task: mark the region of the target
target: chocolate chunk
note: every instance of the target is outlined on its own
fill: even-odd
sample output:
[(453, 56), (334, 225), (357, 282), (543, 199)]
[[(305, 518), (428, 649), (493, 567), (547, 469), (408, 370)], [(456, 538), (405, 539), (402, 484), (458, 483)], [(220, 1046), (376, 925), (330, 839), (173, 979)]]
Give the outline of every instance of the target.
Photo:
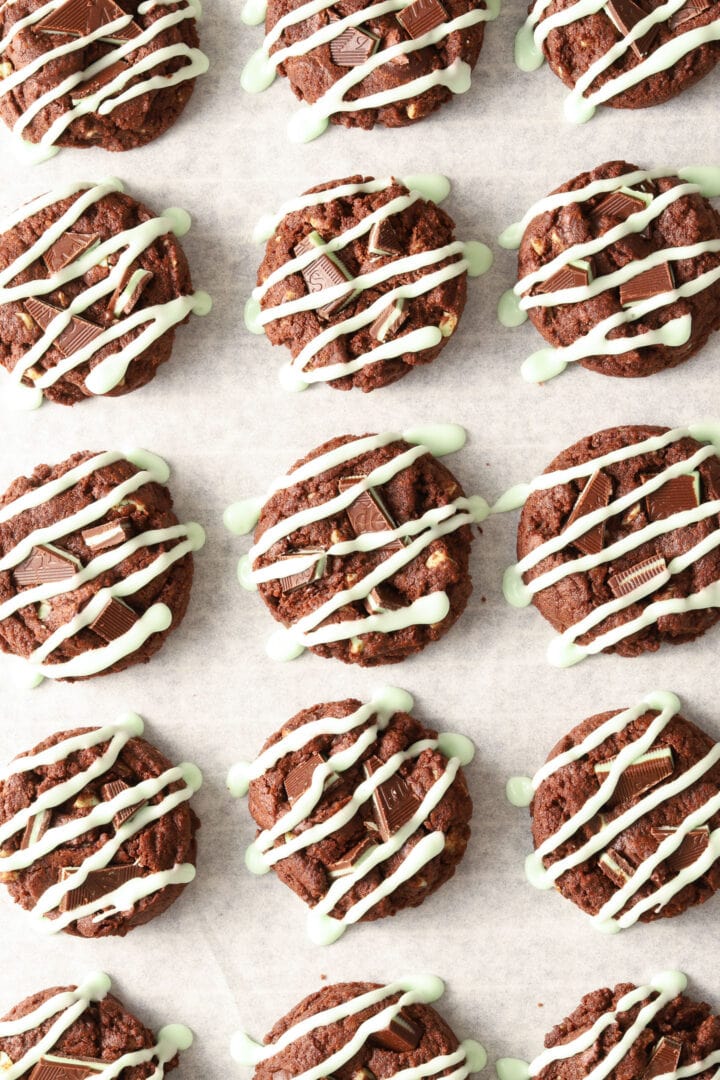
[(642, 1075), (641, 1080), (653, 1080), (657, 1077), (675, 1072), (679, 1062), (683, 1045), (681, 1040), (672, 1037), (662, 1036), (655, 1049), (648, 1065)]
[(37, 1063), (33, 1069), (28, 1075), (28, 1080), (83, 1080), (94, 1075), (108, 1067), (108, 1062), (103, 1062), (98, 1059), (82, 1058), (68, 1058), (51, 1054), (45, 1054)]
[(368, 251), (373, 254), (380, 255), (403, 254), (404, 248), (389, 218), (383, 218), (375, 223), (370, 230), (368, 241)]
[(411, 38), (416, 39), (439, 26), (448, 19), (448, 14), (439, 0), (414, 0), (409, 6), (397, 13), (396, 18)]
[(688, 0), (683, 6), (671, 16), (669, 23), (670, 29), (673, 30), (687, 22), (697, 17), (707, 10), (712, 6), (713, 0)]
[[(653, 788), (663, 780), (671, 776), (674, 770), (674, 760), (671, 747), (660, 746), (641, 756), (625, 768), (606, 806), (613, 807), (632, 800)], [(599, 783), (603, 782), (610, 770), (616, 758), (612, 758), (595, 765), (594, 770)]]
[(370, 837), (364, 837), (355, 846), (339, 859), (328, 866), (328, 872), (332, 878), (337, 878), (346, 876), (353, 872), (363, 857), (377, 846)]
[(593, 210), (591, 214), (591, 222), (597, 230), (603, 227), (603, 219), (610, 219), (613, 225), (624, 221), (632, 214), (643, 210), (646, 206), (646, 200), (628, 190), (619, 189), (607, 194)]
[[(72, 37), (85, 37), (127, 14), (112, 0), (67, 0), (61, 6), (51, 12), (35, 25), (35, 29), (48, 33), (66, 34)], [(134, 21), (119, 30), (114, 31), (108, 37), (98, 39), (115, 43), (128, 41), (142, 33), (139, 26)]]
[(73, 104), (90, 96), (110, 83), (119, 75), (127, 70), (128, 64), (124, 59), (120, 59), (72, 89), (71, 93)]
[(354, 67), (363, 63), (369, 59), (378, 48), (378, 38), (359, 27), (347, 27), (338, 37), (331, 41), (330, 48), (332, 61), (338, 66), (345, 67)]
[[(356, 536), (368, 533), (390, 530), (397, 528), (395, 524), (376, 489), (372, 488), (361, 493), (358, 497), (345, 511)], [(397, 538), (381, 549), (381, 553), (386, 557), (394, 552), (402, 549), (404, 545), (401, 539)], [(338, 485), (339, 491), (343, 492), (354, 485), (364, 477), (352, 477), (340, 478)]]
[[(405, 780), (396, 773), (373, 791), (373, 807), (380, 834), (383, 841), (387, 841), (414, 816), (421, 802), (411, 790)], [(371, 776), (384, 762), (373, 756), (364, 763), (365, 776)]]
[(622, 305), (626, 307), (670, 291), (675, 288), (672, 270), (669, 263), (666, 262), (646, 270), (620, 286), (620, 300)]
[(285, 791), (291, 804), (303, 795), (311, 785), (313, 774), (316, 768), (325, 762), (325, 758), (320, 754), (316, 752), (292, 769), (284, 781)]
[[(699, 473), (694, 472), (667, 480), (661, 488), (646, 496), (645, 500), (650, 520), (655, 521), (664, 519), (675, 513), (691, 510), (699, 505)], [(642, 477), (643, 483), (652, 477), (645, 473)]]
[(132, 270), (128, 269), (112, 296), (108, 304), (108, 314), (113, 318), (119, 318), (132, 312), (137, 305), (145, 289), (154, 276), (152, 272), (141, 269)]
[(657, 578), (657, 588), (667, 577), (667, 566), (664, 558), (659, 556), (646, 559), (624, 571), (612, 576), (608, 580), (608, 586), (617, 598), (628, 595), (641, 586), (650, 582)]
[[(323, 253), (320, 257), (302, 269), (301, 273), (310, 294), (314, 293), (348, 280), (351, 276), (337, 256)], [(318, 317), (328, 320), (348, 303), (354, 294), (352, 288), (350, 288), (335, 299), (317, 310)], [(317, 232), (312, 232), (294, 248), (294, 254), (298, 256), (325, 242)]]
[(538, 286), (538, 292), (549, 293), (571, 288), (587, 286), (593, 278), (590, 261), (582, 260), (583, 261), (572, 262), (563, 267)]
[(628, 880), (633, 876), (636, 868), (620, 853), (611, 849), (602, 854), (599, 858), (598, 865), (608, 878), (619, 888), (625, 885)]
[(45, 810), (31, 817), (28, 821), (23, 834), (20, 845), (20, 849), (27, 849), (33, 844), (40, 840), (50, 826), (52, 815), (52, 811)]
[[(599, 469), (589, 478), (576, 502), (566, 524), (565, 529), (569, 528), (577, 519), (608, 505), (612, 492), (612, 480)], [(571, 542), (585, 555), (591, 555), (599, 553), (603, 549), (605, 522), (601, 522)]]
[[(112, 866), (91, 871), (83, 884), (65, 894), (60, 904), (60, 911), (65, 912), (72, 911), (88, 903), (95, 901), (118, 888), (127, 881), (142, 876), (142, 868), (136, 863), (119, 866)], [(64, 882), (72, 878), (77, 871), (77, 868), (63, 867), (60, 873), (60, 880)]]
[[(622, 36), (626, 36), (642, 19), (646, 18), (648, 13), (632, 0), (608, 0), (605, 6), (607, 14)], [(637, 40), (632, 42), (631, 47), (638, 59), (647, 56), (654, 44), (659, 32), (659, 26), (656, 24)]]
[(69, 265), (84, 252), (96, 244), (99, 240), (99, 236), (95, 234), (79, 233), (67, 231), (43, 254), (43, 259), (50, 273), (55, 274)]
[(409, 313), (404, 310), (404, 302), (401, 298), (393, 302), (383, 309), (371, 325), (369, 329), (370, 336), (381, 343), (393, 336), (407, 319)]
[(42, 545), (33, 548), (29, 557), (14, 568), (13, 573), (16, 584), (20, 586), (31, 586), (69, 579), (74, 576), (80, 566), (80, 562), (68, 553), (52, 545)]
[(138, 616), (131, 608), (114, 597), (112, 597), (94, 621), (90, 624), (90, 628), (107, 642), (111, 642), (121, 636), (132, 628), (138, 620)]
[[(73, 316), (70, 323), (54, 341), (54, 344), (65, 357), (69, 357), (87, 345), (102, 333), (102, 329), (84, 319)], [(24, 301), (24, 307), (44, 332), (56, 316), (60, 313), (61, 309), (34, 298)]]
[[(141, 808), (147, 805), (148, 800), (146, 799), (136, 803), (117, 812), (112, 820), (116, 830), (118, 829)], [(104, 801), (109, 802), (115, 797), (123, 791), (128, 789), (129, 785), (121, 780), (116, 780), (103, 785), (101, 791)]]
[(82, 538), (88, 548), (95, 552), (113, 548), (123, 543), (133, 535), (133, 526), (125, 517), (108, 521), (98, 526), (81, 531)]
[[(278, 562), (288, 562), (290, 572), (279, 579), (283, 593), (287, 594), (292, 592), (322, 578), (326, 571), (327, 559), (323, 550), (319, 548), (315, 549), (304, 549), (279, 557)], [(292, 565), (293, 561), (297, 562), (310, 555), (318, 554), (321, 556), (316, 562), (303, 569), (292, 571)]]
[(385, 1049), (400, 1053), (409, 1052), (418, 1046), (423, 1034), (423, 1029), (409, 1017), (405, 1011), (401, 1010), (391, 1021), (388, 1027), (372, 1033), (369, 1039), (372, 1043)]
[(382, 584), (372, 589), (364, 601), (364, 605), (369, 614), (378, 614), (401, 609), (403, 605), (392, 593), (389, 587)]
[[(667, 867), (675, 872), (679, 872), (691, 865), (704, 853), (709, 843), (709, 826), (703, 826), (691, 830), (683, 839), (680, 845), (673, 853), (664, 860)], [(669, 835), (677, 831), (676, 827), (670, 826), (659, 826), (652, 829), (653, 836), (661, 843)]]

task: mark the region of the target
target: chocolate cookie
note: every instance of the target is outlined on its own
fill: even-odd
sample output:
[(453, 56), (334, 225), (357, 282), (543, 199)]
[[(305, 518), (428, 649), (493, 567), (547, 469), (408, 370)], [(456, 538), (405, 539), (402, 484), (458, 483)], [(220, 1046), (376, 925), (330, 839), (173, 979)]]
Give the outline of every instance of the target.
[(465, 431), (455, 425), (433, 425), (400, 434), (344, 436), (328, 441), (294, 465), (288, 475), (276, 481), (262, 509), (258, 499), (236, 504), (227, 509), (224, 522), (231, 531), (242, 533), (255, 529), (253, 547), (240, 563), (240, 583), (258, 590), (274, 617), (288, 629), (275, 633), (267, 648), (275, 658), (291, 659), (307, 648), (319, 655), (368, 666), (398, 662), (443, 636), (464, 610), (473, 587), (468, 569), (473, 522), (482, 521), (489, 510), (481, 497), (466, 498), (456, 478), (433, 456), (458, 450), (465, 442)]
[(720, 1018), (711, 1014), (710, 1005), (694, 1001), (684, 995), (688, 979), (678, 971), (664, 971), (643, 986), (626, 983), (587, 994), (572, 1013), (552, 1029), (545, 1039), (545, 1050), (529, 1066), (517, 1059), (502, 1059), (495, 1064), (500, 1080), (529, 1080), (529, 1076), (544, 1080), (579, 1080), (591, 1076), (597, 1080), (621, 1080), (626, 1077), (649, 1080), (662, 1076), (672, 1080), (689, 1077), (710, 1080), (715, 1074), (720, 1046)]
[(249, 0), (243, 16), (248, 23), (265, 21), (266, 35), (263, 44), (244, 68), (241, 79), (245, 91), (260, 92), (272, 84), (278, 72), (287, 78), (295, 94), (306, 105), (292, 117), (288, 129), (291, 140), (304, 143), (323, 133), (330, 122), (344, 126), (369, 129), (378, 123), (391, 127), (405, 126), (422, 119), (459, 93), (467, 92), (483, 41), (485, 22), (496, 17), (500, 6), (493, 0), (405, 0), (391, 11), (364, 18), (362, 11), (376, 7), (367, 0), (339, 0), (320, 9), (307, 0)]
[(522, 373), (529, 381), (546, 381), (573, 362), (606, 375), (633, 377), (649, 375), (684, 362), (704, 345), (712, 331), (720, 328), (720, 216), (701, 192), (720, 194), (720, 170), (681, 170), (681, 176), (668, 176), (660, 169), (646, 171), (625, 162), (613, 161), (575, 178), (532, 207), (521, 223), (510, 228), (500, 239), (504, 246), (519, 247), (517, 285), (501, 302), (500, 319), (513, 326), (528, 317), (553, 348), (534, 353), (523, 365)]
[(187, 320), (192, 311), (202, 315), (210, 309), (209, 297), (203, 292), (193, 293), (188, 264), (176, 237), (186, 233), (191, 219), (184, 211), (172, 208), (159, 217), (124, 193), (120, 180), (108, 180), (99, 184), (75, 183), (23, 206), (10, 221), (8, 229), (0, 235), (0, 362), (11, 372), (10, 387), (20, 406), (35, 407), (45, 398), (70, 406), (96, 394), (122, 395), (151, 381), (159, 365), (170, 358), (176, 325)]
[(193, 1040), (192, 1033), (184, 1025), (172, 1024), (162, 1028), (157, 1038), (110, 993), (111, 981), (107, 975), (99, 973), (89, 977), (80, 986), (56, 987), (41, 991), (25, 999), (0, 1020), (3, 1031), (0, 1037), (0, 1066), (8, 1080), (69, 1080), (94, 1075), (114, 1062), (117, 1075), (122, 1075), (122, 1080), (159, 1080), (178, 1065), (178, 1052), (188, 1049)]
[[(486, 1055), (482, 1046), (470, 1039), (460, 1043), (441, 1016), (429, 1005), (444, 993), (444, 983), (433, 975), (404, 978), (387, 985), (363, 982), (343, 983), (323, 987), (303, 1000), (276, 1024), (260, 1045), (243, 1032), (237, 1032), (232, 1045), (233, 1057), (242, 1064), (255, 1066), (254, 1080), (272, 1080), (279, 1072), (289, 1078), (318, 1070), (332, 1061), (332, 1075), (341, 1080), (349, 1080), (360, 1072), (365, 1080), (387, 1080), (399, 1073), (420, 1077), (430, 1075), (464, 1080), (471, 1073), (484, 1067)], [(451, 1061), (440, 1060), (449, 1055)]]
[(600, 103), (619, 108), (643, 108), (663, 103), (695, 84), (712, 70), (720, 58), (720, 2), (716, 0), (672, 0), (672, 4), (660, 5), (648, 0), (608, 0), (600, 9), (589, 0), (553, 0), (548, 5), (539, 0), (531, 0), (528, 18), (517, 36), (515, 53), (518, 66), (525, 70), (533, 70), (547, 60), (551, 68), (572, 91), (564, 104), (567, 119), (581, 123), (591, 118)]
[(137, 715), (130, 714), (102, 728), (78, 729), (53, 735), (0, 771), (0, 876), (13, 899), (32, 914), (41, 930), (50, 933), (62, 930), (81, 937), (121, 936), (165, 911), (195, 876), (196, 843), (195, 833), (200, 823), (187, 801), (202, 782), (198, 769), (189, 763), (174, 768), (164, 755), (141, 737), (143, 722)]
[(80, 452), (56, 466), (38, 466), (30, 477), (18, 477), (0, 500), (0, 649), (28, 661), (27, 678), (35, 683), (47, 678), (72, 680), (121, 670), (149, 659), (160, 648), (169, 632), (180, 624), (187, 608), (193, 573), (192, 552), (204, 544), (204, 532), (198, 524), (179, 525), (168, 489), (163, 486), (170, 473), (166, 462), (145, 450), (128, 451)]
[(409, 714), (414, 700), (403, 691), (386, 688), (367, 705), (353, 699), (314, 706), (297, 714), (267, 741), (254, 763), (240, 762), (232, 768), (227, 782), (234, 795), (249, 793), (249, 809), (258, 827), (257, 838), (246, 854), (246, 863), (255, 874), (272, 869), (313, 909), (308, 922), (310, 936), (323, 945), (337, 939), (351, 923), (378, 919), (418, 905), (453, 875), (469, 841), (472, 804), (461, 765), (470, 762), (475, 750), (465, 737), (427, 729)]
[(654, 692), (630, 709), (596, 715), (573, 728), (554, 748), (534, 779), (515, 778), (508, 784), (508, 797), (518, 805), (530, 804), (535, 852), (526, 862), (527, 877), (538, 888), (555, 888), (593, 917), (596, 925), (609, 930), (624, 929), (639, 920), (646, 922), (674, 916), (708, 899), (720, 885), (720, 868), (716, 860), (720, 850), (720, 746), (696, 726), (679, 715), (680, 703), (673, 693)]
[(441, 202), (450, 189), (445, 177), (428, 175), (409, 179), (415, 190), (392, 178), (378, 181), (360, 176), (322, 185), (285, 205), (271, 223), (265, 258), (258, 272), (258, 285), (245, 311), (249, 329), (266, 334), (272, 343), (288, 347), (294, 359), (283, 369), (283, 379), (291, 389), (304, 389), (312, 382), (328, 382), (334, 389), (370, 391), (397, 381), (415, 366), (434, 361), (456, 328), (465, 305), (468, 273), (475, 277), (489, 267), (492, 256), (484, 244), (454, 241), (454, 221), (421, 191)]
[(719, 620), (720, 593), (720, 428), (711, 421), (674, 429), (651, 426), (630, 426), (607, 429), (581, 440), (556, 457), (540, 477), (507, 493), (495, 507), (506, 510), (525, 500), (518, 531), (518, 563), (505, 573), (505, 598), (518, 607), (532, 602), (561, 635), (549, 647), (549, 660), (562, 667), (604, 650), (630, 657), (657, 650), (664, 643), (680, 643), (696, 639)]
[(49, 0), (20, 0), (0, 6), (0, 116), (27, 147), (35, 144), (32, 155), (37, 161), (52, 156), (61, 147), (99, 146), (116, 152), (144, 145), (159, 136), (176, 121), (192, 94), (195, 77), (207, 70), (208, 60), (198, 47), (196, 19), (200, 9), (196, 0), (149, 6), (136, 0)]

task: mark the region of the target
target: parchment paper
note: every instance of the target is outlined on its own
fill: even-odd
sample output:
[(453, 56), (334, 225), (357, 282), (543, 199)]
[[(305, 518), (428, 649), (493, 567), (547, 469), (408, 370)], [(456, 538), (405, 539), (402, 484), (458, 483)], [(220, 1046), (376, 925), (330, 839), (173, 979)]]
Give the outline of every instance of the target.
[[(349, 131), (333, 127), (314, 144), (291, 146), (284, 127), (296, 103), (283, 80), (253, 99), (239, 88), (239, 67), (261, 40), (261, 30), (241, 25), (239, 0), (207, 3), (201, 41), (213, 60), (181, 122), (155, 145), (121, 155), (69, 150), (36, 169), (17, 163), (4, 130), (0, 134), (0, 213), (68, 180), (116, 175), (153, 207), (185, 206), (195, 221), (184, 242), (196, 283), (214, 296), (214, 313), (179, 330), (173, 357), (150, 386), (125, 398), (97, 400), (70, 409), (48, 404), (35, 413), (12, 413), (1, 403), (0, 488), (39, 462), (58, 462), (78, 448), (143, 445), (168, 458), (178, 514), (205, 524), (208, 544), (196, 557), (196, 580), (186, 621), (148, 666), (73, 685), (48, 683), (29, 693), (3, 691), (0, 756), (4, 761), (61, 727), (102, 722), (131, 707), (147, 719), (147, 734), (174, 760), (196, 761), (206, 778), (194, 804), (202, 818), (198, 877), (168, 914), (122, 940), (40, 939), (9, 899), (0, 905), (1, 1011), (40, 987), (77, 981), (90, 969), (107, 969), (120, 996), (150, 1024), (186, 1021), (197, 1035), (178, 1077), (239, 1076), (227, 1053), (231, 1032), (241, 1024), (260, 1037), (284, 1011), (326, 979), (389, 980), (409, 971), (431, 970), (448, 981), (441, 1009), (460, 1037), (476, 1036), (495, 1057), (539, 1053), (543, 1034), (591, 989), (623, 980), (643, 980), (665, 966), (680, 966), (691, 976), (691, 992), (720, 1006), (716, 923), (720, 898), (677, 919), (605, 938), (555, 892), (538, 893), (523, 880), (523, 858), (530, 848), (529, 815), (506, 804), (503, 785), (510, 774), (534, 771), (567, 728), (596, 711), (629, 705), (652, 687), (679, 692), (687, 715), (720, 737), (717, 628), (702, 641), (631, 661), (602, 655), (563, 672), (549, 667), (544, 654), (552, 630), (534, 609), (514, 611), (501, 598), (501, 572), (513, 558), (517, 514), (487, 521), (473, 554), (475, 592), (464, 618), (443, 640), (409, 662), (372, 672), (308, 656), (284, 665), (269, 660), (263, 646), (275, 624), (258, 598), (239, 589), (235, 562), (248, 545), (224, 532), (220, 514), (229, 501), (262, 491), (299, 456), (335, 434), (398, 429), (433, 419), (458, 421), (469, 429), (468, 446), (448, 462), (468, 490), (490, 497), (542, 470), (555, 453), (583, 435), (618, 423), (647, 422), (675, 425), (718, 409), (720, 337), (688, 364), (645, 380), (615, 380), (573, 368), (541, 389), (522, 382), (518, 365), (541, 341), (529, 324), (510, 332), (495, 320), (496, 299), (513, 282), (514, 256), (496, 247), (495, 236), (554, 186), (608, 158), (624, 157), (643, 166), (720, 162), (719, 70), (670, 105), (644, 112), (599, 111), (592, 123), (578, 129), (562, 120), (563, 86), (547, 68), (527, 76), (514, 69), (511, 46), (523, 6), (510, 0), (487, 36), (470, 92), (421, 124), (402, 130)], [(305, 939), (304, 904), (271, 875), (256, 880), (244, 869), (243, 852), (254, 832), (244, 803), (231, 800), (224, 787), (227, 768), (236, 759), (255, 755), (266, 736), (302, 706), (349, 696), (365, 699), (384, 681), (412, 691), (418, 715), (431, 724), (471, 735), (478, 749), (468, 774), (475, 805), (473, 841), (456, 877), (418, 911), (353, 929), (326, 950)], [(317, 182), (360, 171), (377, 176), (441, 170), (454, 180), (447, 206), (462, 237), (485, 239), (497, 255), (491, 273), (470, 283), (468, 304), (457, 336), (434, 364), (369, 397), (317, 387), (295, 397), (282, 390), (276, 376), (285, 354), (245, 331), (241, 313), (261, 255), (249, 238), (256, 217)]]

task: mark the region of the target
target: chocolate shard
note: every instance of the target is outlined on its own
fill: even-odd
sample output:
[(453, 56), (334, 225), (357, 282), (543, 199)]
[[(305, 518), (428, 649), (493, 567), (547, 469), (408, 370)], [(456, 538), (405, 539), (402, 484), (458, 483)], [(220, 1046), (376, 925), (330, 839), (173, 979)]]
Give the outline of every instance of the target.
[(367, 61), (374, 53), (378, 47), (379, 39), (360, 27), (348, 27), (337, 37), (330, 42), (330, 51), (332, 60), (337, 66), (346, 67), (355, 67)]
[(38, 842), (49, 828), (53, 813), (49, 810), (44, 810), (29, 819), (23, 833), (20, 845), (20, 849), (26, 849)]
[(380, 313), (371, 325), (369, 331), (371, 337), (381, 343), (394, 336), (407, 319), (409, 313), (404, 310), (404, 302), (402, 298), (391, 303), (385, 308)]
[(129, 66), (124, 59), (120, 59), (72, 89), (71, 96), (74, 104), (96, 93), (106, 86), (122, 73), (126, 72)]
[(580, 287), (586, 287), (592, 279), (592, 268), (589, 260), (581, 260), (567, 264), (538, 286), (538, 293), (550, 293), (566, 289)]
[[(608, 505), (612, 492), (612, 479), (600, 469), (591, 475), (580, 494), (566, 523), (565, 529), (571, 526), (575, 521), (584, 516)], [(605, 525), (601, 522), (571, 542), (585, 555), (593, 555), (599, 553), (603, 548)]]
[(14, 568), (13, 573), (16, 584), (20, 586), (31, 586), (69, 579), (74, 576), (80, 566), (80, 562), (67, 552), (52, 545), (41, 545), (33, 548), (29, 557)]
[(641, 1076), (641, 1080), (653, 1080), (657, 1077), (676, 1072), (682, 1051), (682, 1041), (674, 1037), (662, 1036), (653, 1052), (650, 1062)]
[[(71, 322), (54, 341), (55, 347), (67, 358), (86, 346), (103, 332), (101, 328), (77, 316), (73, 316)], [(60, 313), (61, 309), (34, 298), (24, 301), (24, 307), (44, 332), (56, 316)]]
[(285, 779), (284, 784), (286, 794), (291, 804), (301, 797), (310, 787), (315, 769), (326, 760), (320, 753), (315, 752), (308, 758), (292, 769)]
[(407, 7), (397, 13), (396, 18), (411, 38), (416, 39), (444, 23), (448, 18), (447, 12), (439, 0), (414, 0)]
[(112, 597), (97, 617), (90, 625), (90, 629), (108, 642), (115, 640), (131, 629), (138, 620), (138, 616), (131, 608), (114, 597)]
[(400, 1053), (408, 1052), (415, 1049), (419, 1044), (423, 1034), (423, 1030), (421, 1026), (410, 1018), (405, 1010), (401, 1010), (391, 1021), (387, 1027), (371, 1034), (370, 1040), (373, 1044), (382, 1048)]
[(673, 290), (675, 286), (672, 269), (670, 263), (666, 262), (642, 272), (620, 286), (620, 303), (625, 307), (629, 306)]
[(99, 239), (98, 234), (90, 234), (67, 231), (43, 254), (42, 258), (51, 274), (57, 273), (73, 262), (82, 254), (97, 243)]
[[(125, 865), (108, 867), (91, 871), (83, 884), (65, 894), (60, 904), (60, 911), (68, 912), (99, 899), (118, 888), (126, 882), (134, 878), (142, 876), (142, 868), (135, 863)], [(60, 873), (60, 880), (64, 882), (72, 878), (77, 871), (75, 867), (63, 867)]]
[(636, 869), (630, 861), (619, 852), (613, 849), (609, 849), (600, 856), (598, 860), (598, 865), (605, 875), (619, 888), (625, 885), (628, 880), (632, 877)]
[(150, 283), (154, 276), (152, 272), (140, 268), (133, 271), (129, 269), (114, 292), (108, 304), (108, 314), (113, 318), (119, 318), (132, 312), (137, 305), (145, 289)]
[(93, 552), (100, 551), (113, 548), (123, 543), (133, 535), (133, 526), (127, 518), (119, 518), (104, 522), (98, 526), (83, 530), (81, 536), (87, 547)]
[[(623, 37), (630, 33), (633, 28), (643, 19), (647, 17), (647, 12), (632, 0), (609, 0), (605, 5), (606, 12), (613, 23)], [(655, 25), (631, 45), (632, 50), (638, 58), (643, 58), (651, 51), (659, 33), (659, 26)]]
[(327, 867), (331, 878), (337, 878), (349, 875), (354, 871), (364, 857), (366, 857), (377, 846), (368, 835), (360, 840), (357, 844), (339, 859)]
[(402, 254), (404, 250), (403, 244), (400, 240), (390, 219), (384, 218), (375, 223), (371, 228), (368, 239), (368, 250), (371, 254), (380, 255)]
[(372, 589), (364, 601), (364, 605), (369, 614), (382, 614), (391, 611), (400, 610), (403, 605), (392, 593), (389, 587), (382, 584)]
[[(679, 872), (690, 866), (704, 853), (709, 843), (709, 826), (703, 826), (691, 830), (683, 839), (679, 847), (668, 857), (664, 860), (667, 867), (672, 871)], [(670, 826), (659, 826), (652, 829), (653, 835), (660, 843), (671, 834), (677, 831), (676, 827)]]
[[(325, 575), (328, 561), (322, 548), (316, 549), (300, 549), (294, 552), (279, 557), (278, 562), (284, 562), (288, 564), (288, 573), (279, 579), (283, 594), (289, 594), (315, 581), (319, 580)], [(294, 561), (296, 563), (310, 555), (320, 555), (319, 559), (308, 567), (296, 570), (291, 569)]]
[[(371, 488), (361, 493), (358, 497), (345, 511), (356, 536), (368, 533), (390, 530), (397, 527), (376, 488)], [(381, 549), (381, 553), (386, 557), (396, 551), (401, 550), (404, 546), (401, 539), (397, 538)], [(341, 493), (353, 486), (364, 477), (358, 476), (340, 478), (338, 488)]]
[(712, 6), (714, 0), (687, 0), (683, 7), (674, 13), (669, 20), (669, 28), (673, 30), (704, 13)]
[[(147, 805), (148, 800), (145, 799), (117, 812), (112, 820), (116, 831), (140, 809)], [(123, 791), (128, 789), (129, 785), (120, 779), (104, 784), (101, 789), (103, 800), (107, 802), (111, 800)]]
[[(35, 29), (46, 33), (65, 34), (72, 37), (85, 37), (127, 14), (112, 0), (68, 0), (35, 24)], [(98, 39), (115, 43), (128, 41), (142, 33), (140, 27), (133, 21), (121, 29), (113, 31), (110, 36)]]
[[(653, 521), (664, 519), (675, 513), (691, 510), (699, 505), (699, 472), (693, 472), (669, 480), (658, 489), (645, 497), (646, 506), (649, 518)], [(641, 478), (645, 482), (652, 477), (644, 473)]]
[(94, 1059), (81, 1057), (73, 1058), (48, 1053), (42, 1056), (28, 1076), (28, 1080), (83, 1080), (107, 1068), (109, 1063)]
[[(350, 279), (351, 275), (337, 256), (323, 253), (320, 257), (303, 268), (301, 273), (310, 294), (339, 284)], [(317, 309), (318, 316), (324, 320), (328, 320), (349, 303), (354, 295), (353, 289), (349, 286), (347, 291), (340, 294), (336, 299)], [(298, 256), (324, 243), (323, 238), (316, 232), (312, 232), (294, 248), (294, 254)]]
[[(658, 747), (641, 756), (625, 768), (610, 799), (605, 805), (612, 807), (631, 801), (653, 788), (673, 774), (674, 768), (674, 760), (672, 748), (664, 746)], [(612, 758), (594, 765), (594, 770), (599, 783), (604, 781), (616, 758)]]
[(664, 558), (657, 556), (646, 559), (623, 571), (610, 577), (608, 581), (608, 586), (617, 598), (628, 595), (640, 587), (657, 579), (656, 588), (666, 581), (668, 577), (667, 565)]
[[(412, 818), (422, 802), (412, 791), (405, 780), (396, 773), (378, 786), (373, 792), (373, 808), (380, 835), (383, 841), (387, 841)], [(374, 755), (363, 764), (366, 777), (371, 775), (384, 763)]]
[(609, 219), (606, 228), (626, 220), (631, 214), (641, 211), (646, 207), (647, 201), (638, 194), (628, 189), (621, 188), (607, 194), (595, 207), (591, 213), (591, 221), (596, 229), (602, 228), (605, 220)]

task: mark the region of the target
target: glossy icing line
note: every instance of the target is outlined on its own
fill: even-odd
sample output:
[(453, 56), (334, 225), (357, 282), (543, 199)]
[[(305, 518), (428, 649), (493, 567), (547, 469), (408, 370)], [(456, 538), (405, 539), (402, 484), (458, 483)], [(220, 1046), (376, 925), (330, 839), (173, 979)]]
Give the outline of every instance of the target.
[[(15, 365), (8, 377), (11, 399), (18, 407), (35, 408), (43, 402), (42, 389), (53, 385), (64, 375), (89, 361), (102, 348), (144, 324), (148, 324), (145, 330), (92, 368), (85, 380), (85, 386), (94, 394), (108, 393), (122, 382), (131, 361), (190, 313), (205, 315), (211, 308), (210, 296), (201, 291), (137, 310), (117, 319), (96, 336), (43, 373), (33, 371), (34, 366), (70, 325), (73, 317), (82, 315), (91, 305), (120, 290), (135, 261), (161, 237), (171, 233), (182, 237), (190, 228), (190, 217), (185, 211), (175, 208), (123, 231), (84, 251), (67, 265), (43, 278), (16, 285), (10, 283), (40, 258), (72, 228), (86, 211), (109, 194), (125, 190), (120, 180), (110, 179), (97, 184), (75, 183), (33, 201), (13, 216), (6, 226), (10, 229), (60, 201), (77, 196), (71, 206), (25, 251), (0, 273), (0, 305), (45, 297), (69, 282), (80, 279), (117, 252), (122, 253), (106, 277), (86, 288), (64, 309), (55, 316), (36, 342)], [(34, 384), (31, 388), (21, 381), (31, 377)]]
[[(0, 1021), (0, 1038), (7, 1038), (27, 1033), (57, 1016), (47, 1032), (16, 1062), (3, 1066), (3, 1080), (19, 1080), (30, 1072), (46, 1054), (50, 1053), (66, 1031), (81, 1018), (90, 1004), (102, 1001), (111, 990), (111, 979), (103, 973), (97, 972), (90, 975), (75, 989), (54, 994), (34, 1010), (17, 1019)], [(92, 1076), (98, 1080), (115, 1080), (123, 1070), (150, 1062), (157, 1062), (151, 1080), (162, 1080), (165, 1074), (164, 1066), (181, 1050), (187, 1050), (194, 1040), (191, 1031), (183, 1025), (174, 1024), (161, 1028), (155, 1046), (124, 1054), (99, 1070), (93, 1069)]]

